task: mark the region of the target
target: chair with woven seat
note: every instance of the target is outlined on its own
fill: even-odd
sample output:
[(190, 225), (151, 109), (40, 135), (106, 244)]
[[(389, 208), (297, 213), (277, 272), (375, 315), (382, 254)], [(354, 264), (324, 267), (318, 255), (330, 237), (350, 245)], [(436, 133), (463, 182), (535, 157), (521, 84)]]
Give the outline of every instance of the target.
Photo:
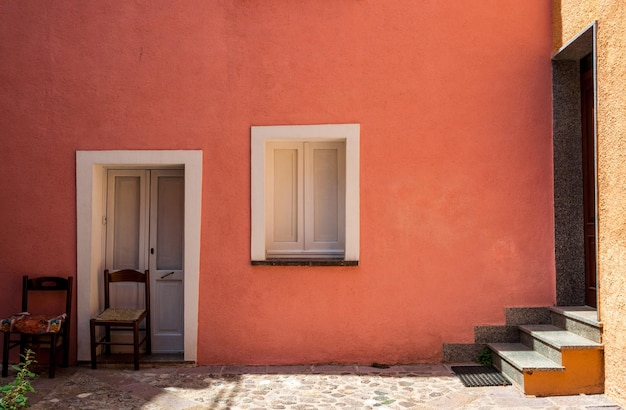
[[(0, 331), (4, 333), (3, 338), (3, 348), (2, 377), (8, 377), (9, 350), (15, 347), (20, 346), (20, 354), (24, 354), (26, 348), (33, 348), (34, 350), (45, 349), (49, 350), (49, 378), (54, 378), (55, 374), (57, 358), (56, 351), (60, 349), (62, 353), (61, 367), (68, 367), (73, 278), (54, 277), (50, 276), (31, 278), (24, 274), (22, 288), (22, 312), (0, 321)], [(53, 299), (55, 295), (51, 292), (59, 292), (58, 297), (65, 296), (57, 303), (64, 303), (64, 307), (53, 314), (43, 314), (36, 312), (38, 306), (55, 304)]]
[[(134, 369), (139, 370), (140, 346), (145, 343), (146, 354), (151, 354), (150, 303), (150, 283), (148, 270), (143, 273), (134, 270), (127, 269), (114, 272), (104, 271), (104, 310), (97, 317), (90, 320), (91, 362), (91, 368), (96, 369), (97, 346), (101, 345), (105, 346), (105, 354), (111, 354), (111, 345), (120, 345), (133, 346), (133, 353)], [(131, 282), (142, 283), (144, 290), (144, 308), (120, 308), (112, 307), (110, 303), (110, 287), (112, 283)], [(132, 343), (112, 339), (112, 331), (127, 331), (132, 331)], [(98, 339), (96, 335), (96, 327), (104, 327), (104, 336)], [(140, 324), (145, 320), (145, 328), (140, 328)], [(146, 332), (140, 339), (140, 331)]]

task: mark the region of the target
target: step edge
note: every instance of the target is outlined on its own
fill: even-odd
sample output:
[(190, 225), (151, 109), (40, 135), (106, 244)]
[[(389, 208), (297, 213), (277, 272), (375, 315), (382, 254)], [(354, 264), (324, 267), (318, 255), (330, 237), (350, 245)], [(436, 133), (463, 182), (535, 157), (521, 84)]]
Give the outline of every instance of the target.
[[(605, 348), (602, 344), (586, 338), (568, 330), (552, 325), (519, 325), (520, 332), (521, 331), (540, 341), (549, 346), (559, 350), (602, 350)], [(532, 328), (536, 326), (541, 326), (545, 327), (549, 326), (560, 332), (565, 332), (575, 336), (576, 338), (583, 339), (580, 344), (572, 343), (564, 344), (547, 337), (541, 334), (542, 330), (534, 330)], [(543, 330), (544, 331), (551, 331), (549, 330)]]
[(584, 317), (579, 316), (575, 314), (565, 310), (565, 309), (571, 306), (550, 306), (549, 309), (550, 311), (581, 323), (597, 328), (601, 330), (603, 327), (603, 323), (598, 320), (590, 320)]
[[(561, 372), (565, 371), (565, 367), (551, 360), (537, 352), (520, 343), (488, 343), (489, 348), (503, 360), (510, 364), (514, 368), (521, 372)], [(502, 349), (506, 348), (508, 346), (516, 346), (518, 352), (525, 352), (541, 358), (545, 365), (534, 366), (521, 364), (516, 361), (505, 353)], [(519, 347), (523, 347), (523, 349), (519, 349)]]

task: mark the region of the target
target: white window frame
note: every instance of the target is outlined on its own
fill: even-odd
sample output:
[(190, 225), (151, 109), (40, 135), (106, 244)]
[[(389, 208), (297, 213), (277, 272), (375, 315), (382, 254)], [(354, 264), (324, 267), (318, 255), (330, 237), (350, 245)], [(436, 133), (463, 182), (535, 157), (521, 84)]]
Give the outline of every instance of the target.
[(360, 244), (360, 204), (359, 200), (360, 184), (359, 180), (360, 156), (360, 124), (324, 124), (316, 125), (251, 126), (251, 261), (264, 261), (268, 259), (266, 253), (266, 180), (265, 175), (266, 147), (268, 142), (304, 142), (345, 141), (345, 162), (346, 166), (345, 185), (345, 242), (344, 261), (358, 261)]

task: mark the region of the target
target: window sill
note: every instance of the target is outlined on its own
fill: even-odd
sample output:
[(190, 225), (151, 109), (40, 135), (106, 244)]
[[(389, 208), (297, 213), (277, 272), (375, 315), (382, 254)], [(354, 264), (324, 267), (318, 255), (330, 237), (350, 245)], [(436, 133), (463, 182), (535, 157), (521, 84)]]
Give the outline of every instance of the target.
[(256, 266), (358, 266), (359, 262), (357, 261), (336, 260), (328, 259), (269, 259), (265, 260), (255, 260), (251, 261), (251, 265)]

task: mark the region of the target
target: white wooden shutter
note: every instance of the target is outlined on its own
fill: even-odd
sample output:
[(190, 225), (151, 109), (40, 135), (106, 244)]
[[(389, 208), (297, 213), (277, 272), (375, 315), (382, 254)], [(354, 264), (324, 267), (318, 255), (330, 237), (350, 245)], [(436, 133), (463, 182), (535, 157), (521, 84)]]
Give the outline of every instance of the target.
[(316, 142), (314, 143), (305, 143), (305, 251), (312, 253), (321, 253), (330, 256), (334, 254), (343, 255), (345, 244), (345, 143), (339, 142)]
[(268, 143), (266, 150), (266, 246), (268, 255), (300, 252), (304, 249), (303, 210), (304, 189), (303, 178), (304, 155), (302, 143), (282, 142), (284, 143)]
[(342, 257), (345, 249), (345, 142), (268, 142), (266, 148), (266, 251), (268, 257)]

